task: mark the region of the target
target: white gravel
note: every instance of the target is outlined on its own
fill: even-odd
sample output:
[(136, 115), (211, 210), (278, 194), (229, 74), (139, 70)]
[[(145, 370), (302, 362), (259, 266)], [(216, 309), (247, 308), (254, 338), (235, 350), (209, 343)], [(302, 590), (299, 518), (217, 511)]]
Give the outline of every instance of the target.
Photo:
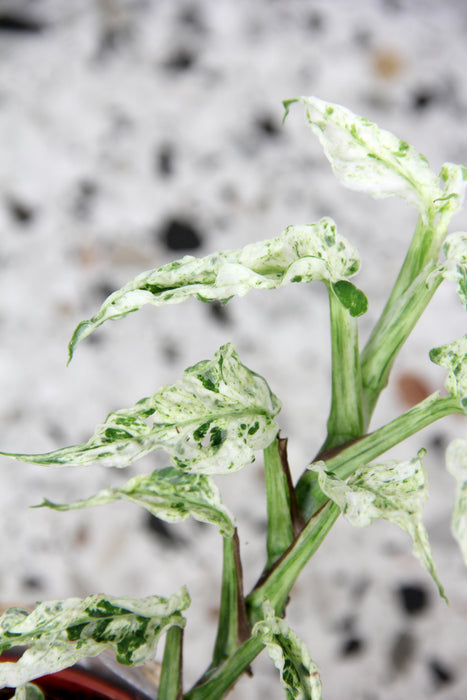
[[(327, 297), (318, 284), (255, 294), (230, 302), (220, 320), (199, 301), (162, 309), (148, 309), (100, 330), (80, 347), (71, 365), (66, 367), (66, 345), (75, 325), (95, 311), (105, 295), (141, 271), (180, 256), (163, 245), (158, 235), (169, 218), (188, 220), (202, 235), (201, 255), (279, 234), (287, 224), (312, 222), (328, 214), (361, 252), (363, 263), (358, 282), (370, 298), (370, 310), (360, 326), (363, 341), (381, 308), (410, 238), (416, 215), (402, 201), (374, 201), (340, 187), (298, 108), (282, 127), (282, 99), (311, 93), (361, 113), (415, 145), (438, 170), (444, 161), (467, 162), (467, 5), (461, 0), (315, 0), (183, 0), (0, 0), (0, 449), (33, 453), (85, 440), (109, 411), (126, 406), (179, 377), (184, 368), (213, 354), (223, 342), (232, 341), (246, 364), (265, 376), (283, 402), (282, 433), (289, 437), (291, 467), (296, 478), (322, 443), (329, 399), (329, 348)], [(358, 532), (340, 521), (295, 587), (288, 618), (322, 670), (325, 700), (461, 699), (467, 695), (467, 574), (449, 530), (454, 484), (445, 471), (443, 451), (450, 438), (467, 434), (464, 420), (452, 418), (399, 447), (396, 455), (409, 458), (425, 445), (432, 496), (425, 513), (435, 559), (452, 605), (447, 608), (415, 558), (408, 537), (384, 522)], [(209, 661), (219, 589), (221, 542), (214, 530), (191, 523), (169, 528), (175, 539), (167, 542), (148, 528), (145, 515), (129, 505), (64, 514), (26, 508), (46, 497), (59, 501), (86, 496), (168, 461), (159, 454), (124, 472), (101, 468), (58, 470), (0, 461), (1, 554), (0, 600), (22, 602), (100, 592), (134, 595), (169, 594), (186, 582), (193, 598), (186, 638), (186, 683), (193, 682)], [(443, 373), (429, 363), (427, 350), (462, 335), (466, 318), (452, 286), (445, 284), (396, 363), (394, 386), (385, 392), (374, 425), (406, 409), (396, 381), (406, 374), (417, 376), (431, 392), (442, 386)], [(251, 467), (219, 481), (225, 501), (238, 517), (247, 590), (259, 575), (264, 555), (265, 508), (260, 459)], [(231, 698), (282, 698), (273, 667), (263, 658), (255, 665), (255, 678), (241, 680)], [(417, 615), (404, 613), (398, 590), (410, 584), (426, 591), (426, 605)], [(29, 31), (6, 30), (6, 14), (29, 21)], [(453, 231), (467, 228), (466, 213), (455, 218)]]

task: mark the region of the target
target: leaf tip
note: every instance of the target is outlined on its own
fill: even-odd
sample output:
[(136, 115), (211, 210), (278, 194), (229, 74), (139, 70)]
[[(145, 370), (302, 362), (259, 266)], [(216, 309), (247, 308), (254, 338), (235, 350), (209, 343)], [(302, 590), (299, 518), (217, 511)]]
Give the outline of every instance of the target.
[(288, 115), (290, 110), (290, 106), (294, 103), (298, 102), (300, 98), (292, 98), (281, 101), (285, 110), (283, 118), (282, 123), (285, 123), (285, 121)]

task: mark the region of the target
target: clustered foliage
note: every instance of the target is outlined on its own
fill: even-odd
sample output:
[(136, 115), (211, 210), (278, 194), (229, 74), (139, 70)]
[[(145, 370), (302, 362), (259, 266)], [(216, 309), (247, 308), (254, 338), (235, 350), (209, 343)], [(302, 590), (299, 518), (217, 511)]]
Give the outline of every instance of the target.
[[(286, 115), (294, 102), (304, 105), (307, 122), (319, 140), (338, 179), (347, 187), (378, 197), (401, 196), (418, 211), (418, 221), (408, 252), (386, 305), (362, 351), (358, 339), (358, 317), (367, 312), (367, 296), (350, 280), (359, 270), (360, 256), (328, 217), (310, 225), (290, 226), (278, 237), (199, 259), (189, 256), (142, 274), (109, 297), (94, 316), (78, 325), (69, 344), (69, 360), (80, 342), (106, 321), (122, 318), (146, 305), (175, 304), (194, 296), (202, 302), (227, 301), (256, 289), (276, 289), (290, 283), (324, 282), (329, 294), (332, 359), (331, 406), (323, 448), (293, 487), (287, 462), (286, 441), (280, 437), (276, 418), (282, 406), (264, 379), (242, 364), (232, 344), (224, 344), (212, 358), (187, 369), (178, 383), (164, 387), (130, 408), (111, 413), (86, 443), (37, 455), (9, 454), (19, 460), (38, 464), (124, 467), (157, 448), (167, 451), (173, 466), (135, 477), (119, 488), (106, 489), (92, 497), (67, 504), (41, 503), (60, 511), (101, 505), (120, 499), (130, 500), (170, 523), (192, 517), (216, 525), (223, 538), (223, 574), (218, 631), (211, 664), (194, 687), (183, 692), (181, 659), (185, 610), (191, 601), (185, 588), (167, 599), (155, 596), (141, 600), (94, 596), (38, 604), (33, 612), (12, 608), (0, 617), (0, 652), (22, 644), (28, 647), (19, 661), (0, 663), (0, 687), (16, 687), (16, 698), (39, 697), (40, 691), (31, 681), (111, 647), (120, 663), (137, 666), (154, 657), (159, 636), (166, 635), (158, 700), (213, 700), (223, 697), (251, 662), (264, 648), (277, 668), (287, 699), (319, 700), (322, 692), (319, 671), (306, 648), (284, 619), (289, 592), (301, 570), (312, 557), (341, 513), (357, 528), (381, 518), (392, 521), (411, 536), (415, 553), (445, 596), (434, 565), (421, 511), (428, 494), (422, 451), (407, 461), (383, 463), (379, 457), (397, 444), (445, 415), (467, 412), (467, 336), (431, 350), (430, 359), (447, 370), (446, 395), (437, 392), (386, 425), (369, 432), (371, 416), (398, 352), (443, 280), (455, 282), (461, 303), (467, 307), (467, 233), (447, 233), (451, 218), (463, 205), (467, 168), (446, 162), (438, 178), (414, 147), (338, 105), (303, 97), (284, 102)], [(252, 462), (256, 451), (263, 449), (268, 519), (265, 567), (254, 589), (244, 596), (239, 547), (234, 517), (225, 508), (211, 477), (242, 469)], [(447, 450), (447, 467), (458, 483), (452, 527), (467, 563), (467, 440), (456, 440)]]

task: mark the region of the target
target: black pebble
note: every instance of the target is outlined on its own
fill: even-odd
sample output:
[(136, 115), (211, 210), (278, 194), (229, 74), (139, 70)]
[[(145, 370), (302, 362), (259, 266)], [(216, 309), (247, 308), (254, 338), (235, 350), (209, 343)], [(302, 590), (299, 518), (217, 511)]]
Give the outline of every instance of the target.
[(205, 32), (205, 26), (202, 18), (197, 7), (195, 6), (186, 6), (180, 13), (178, 19), (181, 25), (183, 25), (191, 29), (195, 32), (201, 34)]
[(308, 21), (308, 27), (313, 31), (318, 32), (323, 30), (324, 25), (323, 16), (319, 12), (315, 11), (310, 14)]
[(229, 314), (225, 305), (218, 301), (214, 301), (208, 306), (211, 317), (217, 322), (222, 325), (227, 325), (230, 323), (230, 319)]
[(156, 155), (156, 166), (159, 173), (164, 177), (171, 177), (174, 173), (174, 166), (175, 152), (173, 146), (166, 144), (161, 146)]
[(256, 128), (264, 135), (269, 138), (277, 138), (281, 133), (280, 129), (276, 122), (268, 115), (262, 115), (256, 119)]
[(400, 0), (384, 0), (383, 3), (383, 8), (388, 10), (391, 11), (401, 11), (403, 8), (401, 3)]
[(195, 226), (191, 222), (181, 219), (174, 218), (168, 221), (163, 227), (160, 233), (160, 239), (167, 249), (175, 251), (186, 250), (194, 250), (202, 247), (202, 236)]
[(421, 613), (428, 606), (428, 596), (426, 590), (423, 586), (416, 584), (409, 584), (403, 585), (398, 589), (398, 595), (400, 603), (404, 611), (408, 615), (413, 615)]
[(416, 640), (411, 633), (407, 631), (403, 631), (396, 636), (390, 650), (390, 658), (391, 664), (396, 671), (404, 671), (413, 659), (416, 648)]
[(34, 34), (42, 32), (46, 27), (46, 25), (38, 20), (24, 15), (4, 11), (0, 11), (0, 32), (7, 32), (19, 34)]
[(167, 523), (163, 520), (154, 516), (150, 513), (147, 513), (145, 524), (148, 530), (158, 538), (163, 544), (175, 547), (182, 547), (185, 543), (184, 538), (174, 531), (173, 525)]
[(11, 216), (15, 222), (23, 226), (28, 226), (33, 222), (36, 213), (34, 208), (24, 202), (14, 198), (11, 198), (7, 203), (8, 209)]
[(434, 450), (436, 450), (442, 452), (446, 449), (446, 439), (445, 435), (441, 434), (434, 434), (430, 441), (430, 447)]
[(42, 580), (40, 578), (33, 575), (29, 575), (23, 579), (22, 584), (24, 588), (32, 591), (34, 590), (38, 591), (43, 589), (44, 587)]
[(454, 679), (454, 675), (452, 671), (444, 665), (445, 664), (436, 659), (432, 659), (429, 663), (429, 667), (435, 687), (439, 687), (446, 684), (451, 683)]
[(416, 111), (420, 112), (425, 110), (431, 106), (436, 100), (436, 95), (429, 90), (422, 89), (415, 92), (412, 96), (412, 108)]
[(97, 184), (90, 180), (83, 180), (78, 185), (73, 208), (73, 212), (77, 218), (84, 219), (88, 219), (91, 215), (95, 204), (98, 191)]
[(174, 72), (185, 72), (191, 69), (196, 62), (196, 55), (187, 49), (182, 48), (172, 54), (164, 64), (167, 69)]
[(361, 653), (364, 647), (364, 643), (362, 639), (356, 636), (351, 636), (344, 642), (341, 648), (340, 654), (345, 657), (357, 655), (357, 654)]
[(103, 281), (93, 286), (93, 295), (98, 298), (98, 301), (104, 301), (109, 296), (116, 290), (115, 286), (108, 282)]

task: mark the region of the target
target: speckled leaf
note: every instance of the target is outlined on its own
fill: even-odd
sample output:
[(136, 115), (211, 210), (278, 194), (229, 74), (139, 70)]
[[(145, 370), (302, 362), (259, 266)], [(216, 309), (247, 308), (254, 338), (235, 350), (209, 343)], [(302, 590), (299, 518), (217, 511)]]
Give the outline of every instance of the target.
[(458, 542), (466, 565), (467, 565), (467, 441), (458, 439), (452, 442), (447, 449), (446, 458), (447, 469), (453, 476), (457, 483), (457, 490), (455, 500), (455, 504), (451, 524), (451, 528), (454, 536)]
[(428, 490), (422, 457), (424, 452), (422, 449), (416, 458), (408, 461), (366, 466), (357, 469), (347, 482), (326, 471), (324, 462), (319, 462), (312, 466), (318, 473), (319, 484), (323, 492), (338, 505), (346, 519), (355, 527), (367, 526), (375, 520), (381, 518), (395, 523), (410, 535), (414, 544), (414, 552), (436, 582), (441, 596), (445, 597), (444, 591), (438, 579), (432, 557), (427, 533), (422, 520), (422, 507), (428, 496)]
[(430, 360), (448, 370), (448, 377), (445, 385), (448, 392), (454, 397), (458, 398), (462, 409), (467, 413), (467, 335), (451, 343), (435, 348), (430, 351)]
[(464, 203), (466, 187), (467, 187), (467, 169), (465, 166), (447, 162), (442, 167), (440, 177), (444, 185), (444, 189), (442, 197), (435, 202), (439, 211), (447, 214), (449, 219), (455, 213), (461, 209)]
[(207, 302), (218, 300), (224, 303), (234, 296), (243, 296), (253, 289), (274, 289), (290, 283), (324, 280), (332, 283), (355, 274), (359, 269), (360, 260), (357, 250), (337, 233), (334, 222), (328, 218), (309, 225), (287, 227), (280, 237), (251, 244), (241, 249), (215, 253), (203, 258), (188, 256), (157, 269), (142, 273), (124, 287), (110, 295), (96, 314), (89, 320), (84, 321), (77, 326), (69, 345), (70, 360), (78, 343), (86, 337), (107, 320), (121, 318), (147, 304), (158, 305), (179, 303), (191, 297)]
[(253, 626), (252, 635), (260, 638), (265, 645), (268, 654), (281, 675), (281, 683), (285, 691), (288, 700), (321, 700), (321, 682), (318, 668), (311, 658), (308, 650), (304, 644), (283, 619), (275, 616), (271, 605), (266, 602), (263, 607), (265, 614), (265, 619), (258, 622)]
[(96, 462), (103, 466), (123, 467), (155, 449), (163, 449), (168, 452), (174, 465), (185, 470), (201, 473), (224, 473), (237, 470), (254, 460), (254, 451), (265, 448), (274, 438), (279, 429), (273, 417), (280, 411), (280, 402), (270, 390), (266, 381), (241, 363), (232, 344), (225, 344), (215, 355), (213, 360), (202, 361), (185, 371), (183, 378), (173, 385), (162, 388), (152, 396), (141, 400), (134, 407), (109, 414), (105, 422), (98, 426), (93, 436), (87, 443), (37, 455), (7, 454), (21, 461), (47, 465), (90, 465)]
[(105, 649), (113, 650), (119, 662), (126, 665), (139, 665), (154, 659), (158, 640), (161, 634), (174, 625), (184, 627), (185, 620), (181, 613), (190, 605), (190, 599), (186, 590), (182, 589), (168, 599), (156, 596), (139, 599), (93, 595), (83, 599), (75, 598), (41, 603), (31, 612), (17, 608), (10, 608), (0, 618), (0, 652), (14, 647), (27, 645), (29, 647), (17, 662), (0, 662), (0, 688), (21, 686), (45, 674), (53, 673), (68, 667), (87, 657), (95, 656)]
[(169, 522), (185, 521), (190, 515), (200, 521), (216, 525), (223, 536), (232, 537), (235, 528), (232, 517), (226, 508), (222, 505), (217, 487), (208, 476), (200, 474), (192, 474), (173, 467), (156, 470), (150, 475), (140, 475), (131, 479), (121, 487), (105, 489), (90, 498), (65, 504), (56, 504), (44, 499), (43, 505), (59, 511), (64, 511), (102, 505), (119, 500), (127, 500), (142, 506), (155, 516)]
[(443, 252), (446, 258), (446, 262), (442, 267), (442, 271), (444, 278), (454, 281), (456, 284), (458, 294), (465, 308), (467, 309), (467, 233), (458, 232), (450, 235), (446, 238), (443, 247)]
[(377, 198), (395, 195), (402, 197), (417, 208), (424, 218), (428, 211), (439, 208), (432, 203), (436, 200), (443, 198), (444, 194), (439, 180), (430, 167), (424, 156), (417, 152), (415, 148), (368, 120), (337, 104), (328, 103), (313, 97), (300, 97), (283, 102), (287, 113), (292, 103), (300, 102), (305, 105), (307, 119), (311, 128), (319, 139), (326, 155), (336, 175), (344, 185), (352, 189), (365, 192)]

